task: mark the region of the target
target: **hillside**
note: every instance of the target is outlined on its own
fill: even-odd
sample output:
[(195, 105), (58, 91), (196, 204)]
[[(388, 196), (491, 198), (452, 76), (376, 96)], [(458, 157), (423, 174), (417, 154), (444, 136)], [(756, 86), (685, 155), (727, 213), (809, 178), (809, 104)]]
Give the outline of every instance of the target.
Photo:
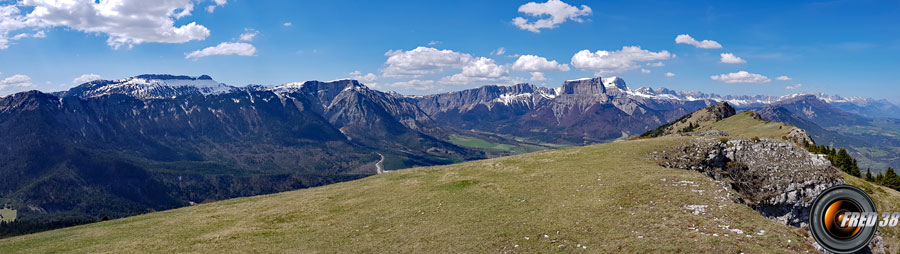
[[(865, 191), (876, 202), (876, 207), (880, 212), (887, 211), (895, 212), (900, 210), (900, 193), (896, 190), (868, 182), (862, 179), (845, 173), (844, 178), (847, 184), (856, 186)], [(877, 230), (884, 238), (886, 253), (895, 253), (900, 252), (900, 228), (896, 227), (882, 227)]]
[[(44, 253), (49, 252), (222, 252), (226, 253), (294, 251), (311, 252), (538, 252), (584, 250), (592, 252), (708, 252), (789, 253), (815, 251), (805, 231), (768, 219), (746, 205), (736, 203), (736, 197), (743, 195), (701, 172), (662, 167), (647, 155), (713, 139), (698, 137), (662, 137), (563, 149), (449, 165), (401, 170), (349, 182), (283, 193), (235, 199), (0, 240), (0, 252)], [(719, 128), (732, 131), (733, 139), (743, 136), (735, 126), (743, 126), (771, 137), (779, 137), (786, 128), (757, 120), (745, 112), (719, 122)]]
[[(582, 248), (594, 252), (698, 251), (721, 252), (795, 252), (809, 249), (801, 230), (767, 220), (748, 207), (734, 203), (727, 195), (736, 195), (701, 173), (663, 168), (646, 159), (646, 154), (662, 147), (691, 142), (692, 138), (682, 137), (623, 142), (556, 150), (452, 165), (402, 170), (355, 181), (291, 192), (237, 199), (0, 240), (0, 252), (158, 252), (249, 252), (289, 250), (303, 252), (470, 252), (503, 251), (541, 252)], [(705, 204), (706, 210), (694, 215), (692, 208)]]
[[(624, 252), (713, 252), (788, 253), (816, 251), (804, 229), (804, 203), (827, 185), (845, 181), (865, 187), (885, 208), (898, 203), (897, 191), (870, 186), (848, 176), (844, 177), (822, 159), (790, 144), (806, 137), (804, 130), (780, 123), (758, 120), (759, 116), (749, 110), (718, 121), (699, 120), (691, 132), (671, 136), (562, 149), (449, 165), (400, 170), (353, 181), (295, 191), (221, 201), (0, 240), (0, 252), (46, 253), (51, 252), (113, 253), (146, 252), (219, 252), (230, 253), (295, 251), (302, 252), (536, 252), (563, 251)], [(884, 231), (884, 243), (892, 252), (897, 250), (897, 232)], [(456, 140), (469, 146), (488, 146), (492, 143), (472, 138)], [(737, 175), (726, 157), (731, 155), (744, 170)], [(513, 149), (492, 144), (493, 149)], [(752, 149), (771, 149), (764, 154)]]
[(655, 137), (681, 133), (687, 133), (692, 132), (698, 128), (711, 125), (719, 121), (732, 116), (736, 114), (735, 110), (728, 102), (721, 102), (714, 105), (694, 112), (686, 115), (677, 120), (659, 127), (653, 130), (646, 132), (641, 136), (648, 137)]
[(842, 147), (846, 148), (859, 162), (861, 168), (871, 168), (873, 172), (881, 172), (889, 167), (900, 168), (900, 159), (897, 155), (900, 150), (900, 120), (888, 118), (892, 114), (884, 114), (877, 117), (864, 116), (851, 112), (845, 111), (847, 103), (833, 104), (827, 103), (827, 98), (822, 98), (812, 95), (805, 95), (774, 103), (757, 110), (761, 118), (770, 121), (784, 122), (804, 129), (820, 144)]
[(97, 221), (104, 217), (115, 218), (218, 200), (287, 191), (356, 179), (375, 174), (378, 161), (387, 170), (418, 166), (439, 165), (486, 157), (483, 151), (460, 147), (440, 138), (446, 129), (436, 124), (415, 105), (393, 95), (370, 89), (353, 80), (292, 83), (270, 88), (254, 86), (239, 88), (219, 83), (208, 76), (141, 75), (118, 80), (95, 80), (55, 94), (30, 91), (0, 98), (0, 206), (17, 210), (17, 223), (0, 227), (0, 236)]

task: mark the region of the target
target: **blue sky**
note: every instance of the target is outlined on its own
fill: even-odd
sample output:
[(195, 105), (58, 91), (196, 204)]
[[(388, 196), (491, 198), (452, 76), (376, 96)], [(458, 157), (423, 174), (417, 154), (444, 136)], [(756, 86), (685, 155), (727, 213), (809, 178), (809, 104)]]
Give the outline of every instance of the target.
[[(564, 80), (600, 75), (623, 77), (631, 88), (646, 86), (727, 94), (781, 94), (811, 92), (900, 100), (900, 4), (896, 1), (695, 1), (673, 2), (651, 1), (510, 1), (329, 1), (161, 0), (148, 7), (131, 0), (72, 1), (68, 6), (45, 0), (5, 1), (0, 4), (0, 95), (28, 89), (59, 91), (77, 84), (74, 79), (117, 79), (145, 73), (162, 73), (192, 75), (208, 74), (218, 81), (237, 86), (251, 84), (274, 85), (294, 81), (357, 78), (379, 90), (392, 90), (407, 94), (423, 94), (459, 90), (489, 84), (510, 84), (524, 82), (556, 87)], [(676, 43), (676, 36), (687, 34), (697, 43)], [(131, 14), (146, 15), (147, 20), (127, 19)], [(739, 58), (723, 57), (724, 52)], [(525, 23), (513, 22), (519, 16)]]

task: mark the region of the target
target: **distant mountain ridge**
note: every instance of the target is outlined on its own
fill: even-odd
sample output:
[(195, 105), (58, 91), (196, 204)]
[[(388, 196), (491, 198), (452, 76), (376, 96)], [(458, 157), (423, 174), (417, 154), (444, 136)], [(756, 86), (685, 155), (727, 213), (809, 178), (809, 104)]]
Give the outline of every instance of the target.
[[(723, 101), (738, 101), (745, 109), (776, 97), (724, 96), (646, 88), (632, 89), (619, 77), (568, 80), (555, 89), (529, 84), (484, 87), (424, 96), (408, 96), (371, 89), (355, 80), (293, 82), (271, 87), (261, 86), (236, 87), (214, 81), (213, 77), (148, 74), (123, 79), (91, 81), (61, 92), (47, 93), (32, 91), (0, 97), (0, 207), (6, 204), (19, 210), (19, 220), (37, 223), (52, 221), (85, 222), (105, 216), (116, 217), (214, 200), (297, 189), (344, 181), (375, 174), (378, 167), (390, 170), (415, 166), (438, 165), (488, 157), (485, 149), (450, 142), (455, 138), (488, 135), (497, 140), (543, 145), (586, 145), (635, 136), (673, 121), (695, 111)], [(854, 100), (830, 99), (835, 103), (848, 103), (863, 111), (882, 108), (870, 99), (866, 107)]]
[(871, 168), (873, 172), (881, 171), (889, 167), (900, 167), (900, 159), (897, 155), (900, 150), (900, 119), (877, 117), (870, 117), (846, 111), (841, 108), (831, 100), (821, 98), (815, 95), (802, 95), (767, 105), (757, 111), (762, 119), (770, 121), (782, 122), (794, 125), (806, 130), (818, 143), (847, 149), (852, 154), (860, 159), (860, 168)]
[(236, 88), (217, 83), (207, 76), (193, 77), (161, 75), (142, 75), (135, 77), (110, 81), (92, 81), (64, 92), (52, 94), (31, 91), (0, 98), (0, 197), (0, 203), (19, 210), (18, 220), (24, 223), (46, 223), (69, 224), (96, 220), (103, 216), (118, 217), (155, 210), (162, 210), (206, 201), (292, 190), (355, 179), (376, 173), (376, 162), (388, 170), (421, 165), (435, 165), (484, 158), (483, 152), (457, 146), (434, 136), (443, 131), (426, 114), (402, 98), (369, 89), (355, 81), (318, 82), (311, 81), (292, 87), (261, 88), (255, 87)]
[(578, 145), (609, 141), (618, 138), (638, 134), (714, 103), (710, 100), (695, 100), (687, 101), (635, 95), (625, 84), (624, 80), (616, 77), (605, 79), (593, 78), (565, 81), (560, 88), (555, 89), (527, 84), (520, 84), (512, 86), (491, 86), (433, 95), (410, 97), (421, 108), (439, 123), (459, 129), (474, 129), (536, 139), (548, 142), (574, 144)]

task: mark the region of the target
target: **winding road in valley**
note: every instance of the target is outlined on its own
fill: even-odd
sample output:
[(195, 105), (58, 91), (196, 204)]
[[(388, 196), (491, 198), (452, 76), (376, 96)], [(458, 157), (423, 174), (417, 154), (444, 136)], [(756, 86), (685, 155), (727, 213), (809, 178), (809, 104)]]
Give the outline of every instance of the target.
[(381, 158), (376, 164), (376, 170), (377, 174), (382, 174), (386, 172), (383, 168), (383, 165), (384, 157), (382, 154), (378, 153)]

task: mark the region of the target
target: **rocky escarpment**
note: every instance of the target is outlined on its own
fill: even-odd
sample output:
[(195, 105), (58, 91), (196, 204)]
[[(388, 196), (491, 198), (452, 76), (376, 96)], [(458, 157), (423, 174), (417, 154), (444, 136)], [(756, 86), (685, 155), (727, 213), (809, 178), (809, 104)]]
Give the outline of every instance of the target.
[(552, 143), (581, 145), (608, 141), (637, 134), (676, 119), (696, 110), (714, 104), (712, 100), (678, 100), (667, 97), (649, 96), (628, 88), (624, 80), (616, 77), (604, 78), (597, 77), (566, 81), (558, 88), (540, 87), (528, 84), (520, 84), (512, 86), (491, 86), (434, 95), (407, 97), (437, 122), (444, 126), (467, 130), (472, 129), (494, 133), (499, 133)]
[[(815, 197), (830, 186), (844, 183), (841, 171), (821, 155), (812, 154), (794, 143), (769, 139), (753, 140), (732, 140), (708, 138), (698, 138), (694, 142), (667, 150), (653, 153), (649, 156), (663, 167), (696, 170), (725, 183), (741, 195), (735, 201), (749, 206), (768, 218), (783, 224), (802, 228), (807, 230), (811, 204)], [(868, 246), (871, 253), (884, 253), (881, 236), (877, 236)], [(796, 138), (802, 138), (805, 134), (798, 132)]]
[(801, 148), (790, 143), (772, 140), (730, 140), (726, 141), (709, 138), (702, 138), (690, 144), (675, 149), (654, 153), (653, 157), (664, 167), (697, 170), (717, 179), (729, 183), (741, 196), (737, 201), (748, 205), (757, 210), (766, 217), (788, 225), (806, 228), (809, 214), (809, 208), (812, 201), (819, 193), (830, 186), (844, 183), (840, 170), (832, 166), (828, 160), (821, 156), (812, 154)]

